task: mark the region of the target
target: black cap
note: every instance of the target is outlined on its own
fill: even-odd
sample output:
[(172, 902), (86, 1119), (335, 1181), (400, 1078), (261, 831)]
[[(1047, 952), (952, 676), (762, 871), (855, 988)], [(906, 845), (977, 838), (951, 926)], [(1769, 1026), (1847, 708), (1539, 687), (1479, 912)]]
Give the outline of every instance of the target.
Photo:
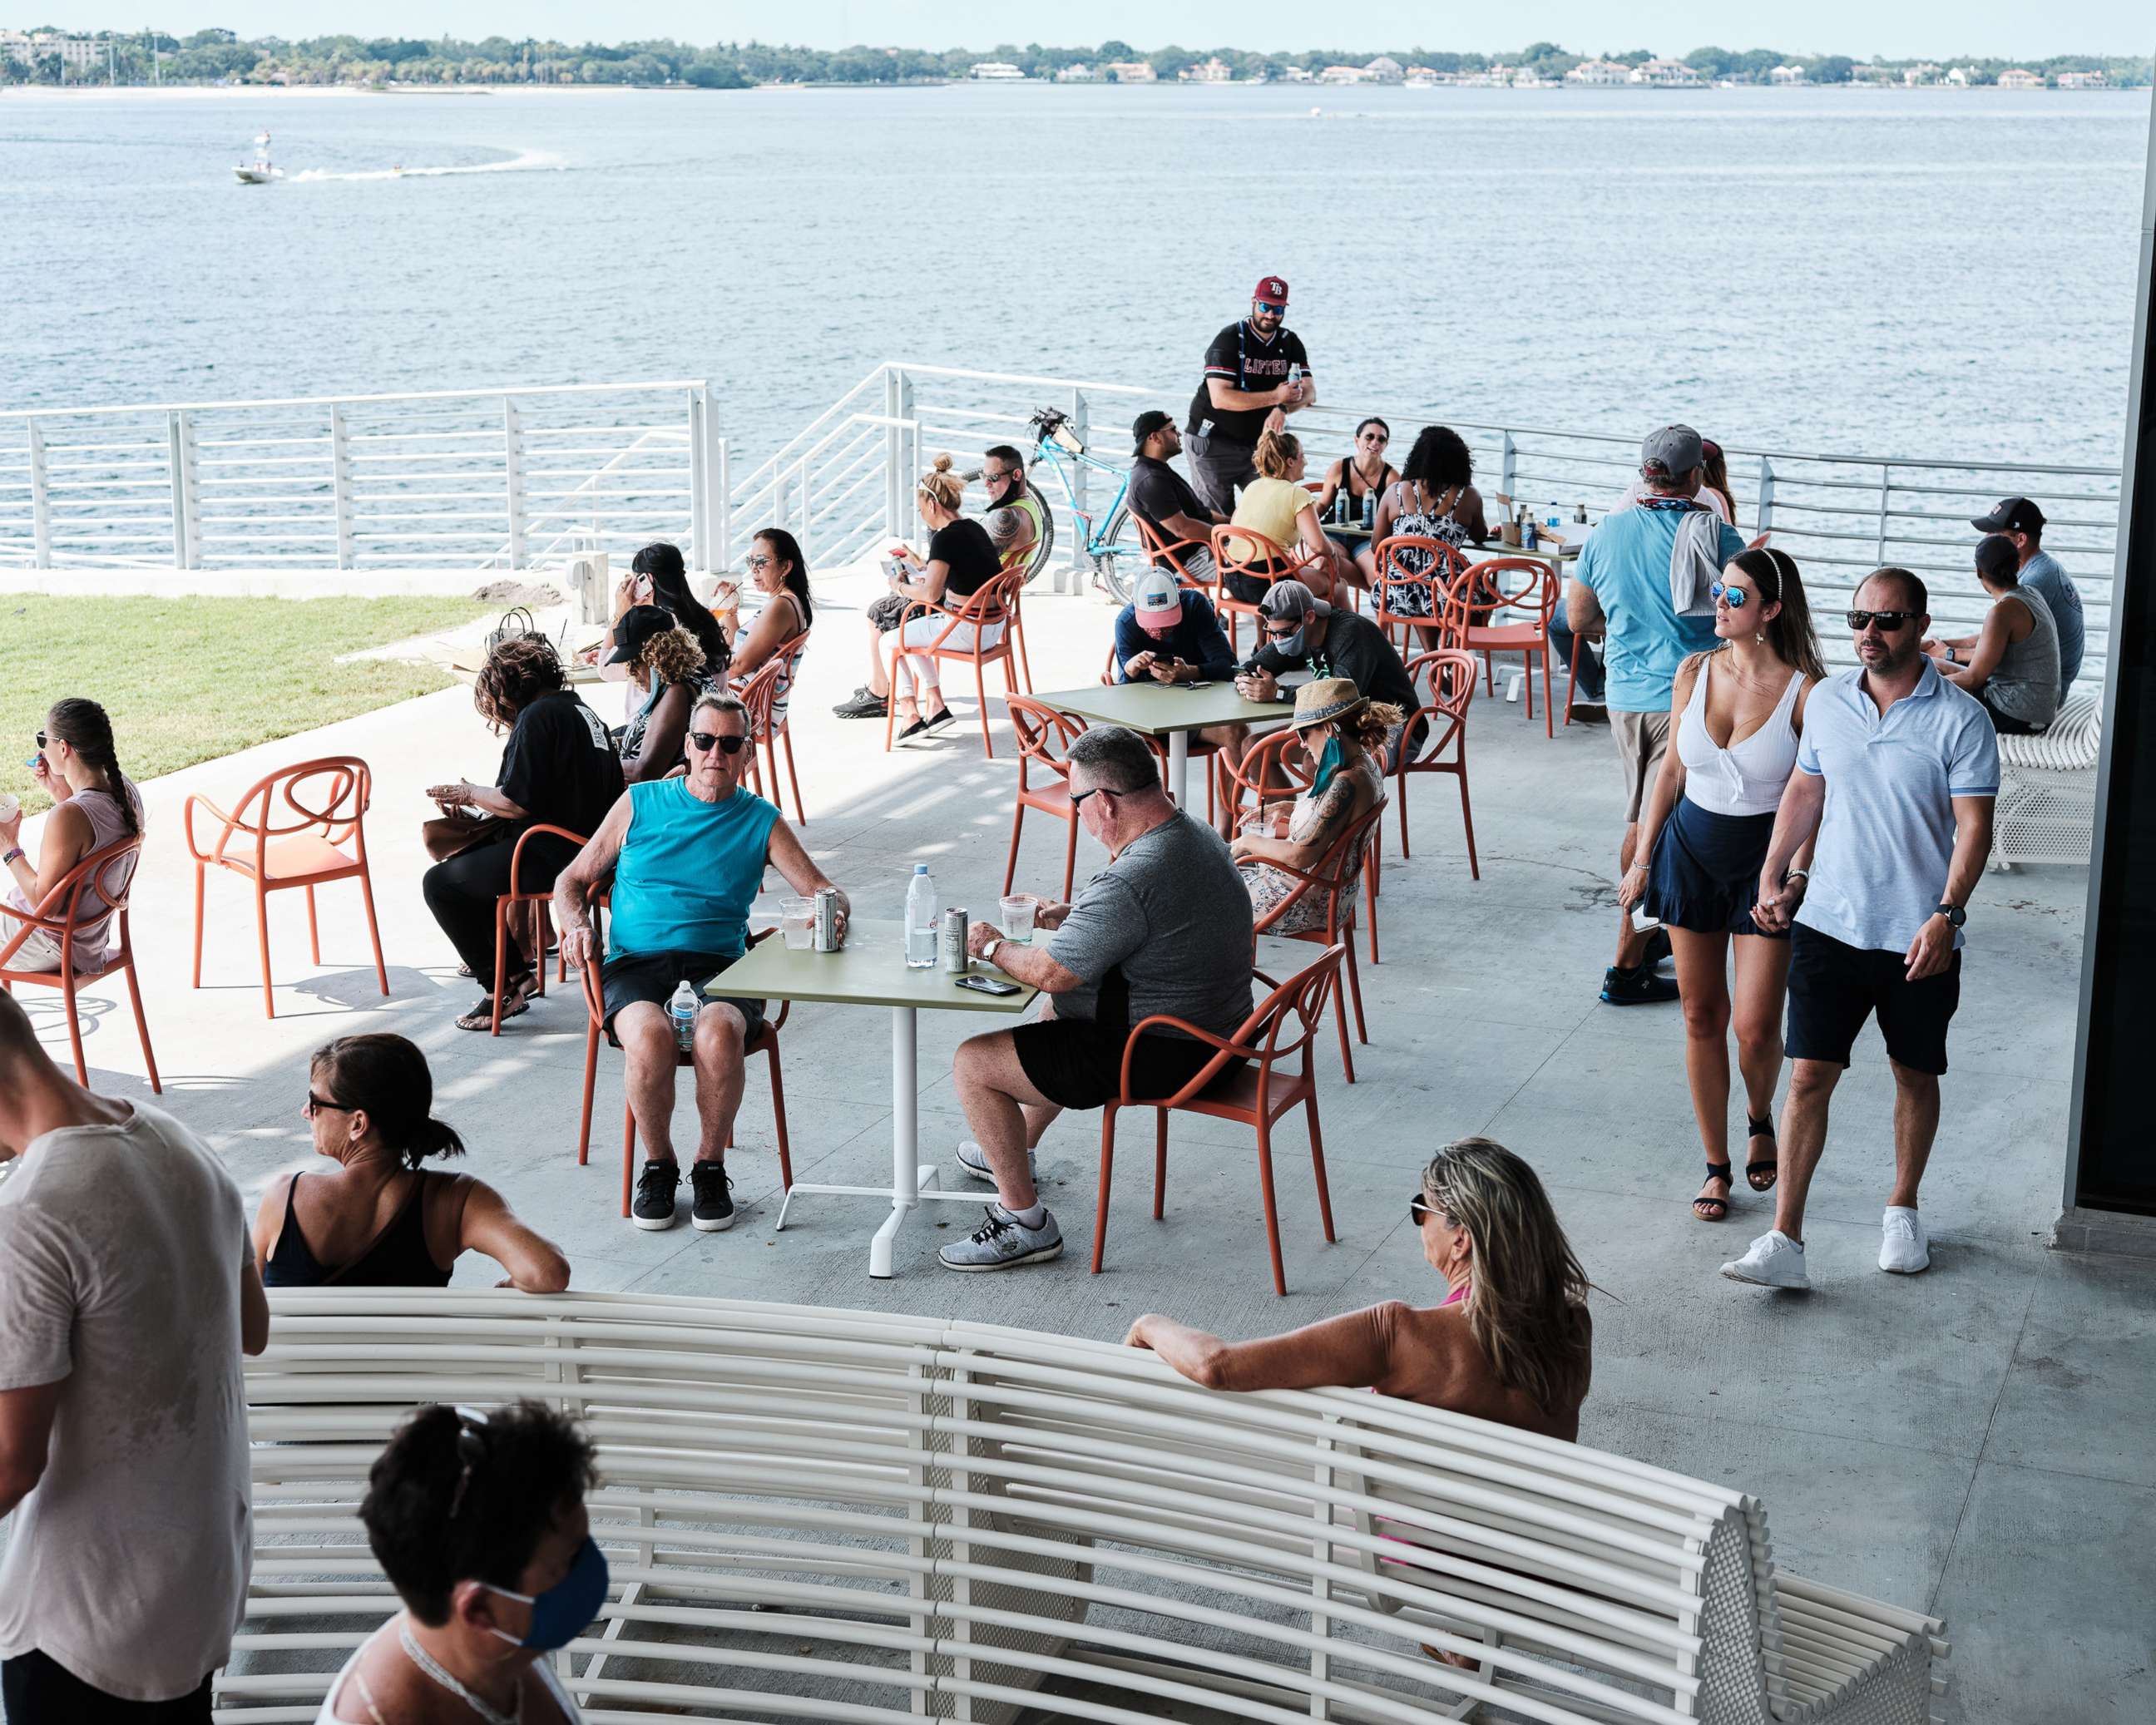
[(1158, 409), (1151, 409), (1140, 413), (1133, 422), (1132, 429), (1134, 443), (1134, 453), (1141, 451), (1145, 442), (1161, 429), (1173, 424), (1173, 415)]
[(1989, 515), (1972, 519), (1972, 525), (1982, 532), (2026, 531), (2041, 531), (2047, 520), (2039, 506), (2025, 497), (2015, 496), (2003, 499)]
[(650, 639), (675, 627), (675, 620), (671, 612), (657, 605), (634, 605), (626, 610), (614, 626), (616, 646), (607, 662), (610, 664), (632, 664)]
[(1974, 567), (1980, 577), (2001, 585), (2017, 585), (2020, 556), (2012, 541), (2001, 533), (1989, 533), (1977, 543), (1974, 557)]

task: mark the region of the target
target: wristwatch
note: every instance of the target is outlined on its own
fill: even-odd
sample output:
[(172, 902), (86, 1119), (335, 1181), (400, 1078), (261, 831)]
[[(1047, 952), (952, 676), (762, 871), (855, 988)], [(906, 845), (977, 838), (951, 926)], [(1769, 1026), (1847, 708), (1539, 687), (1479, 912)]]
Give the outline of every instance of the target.
[(1951, 644), (1947, 644), (1944, 649), (1944, 656), (1946, 662), (1951, 665), (1959, 663), (1956, 658), (1954, 649)]
[(993, 963), (995, 954), (1004, 942), (1002, 937), (995, 937), (983, 948), (980, 955), (983, 962)]
[(1944, 916), (1948, 922), (1951, 927), (1958, 930), (1964, 927), (1966, 920), (1966, 912), (1964, 907), (1942, 901), (1936, 906), (1934, 914)]

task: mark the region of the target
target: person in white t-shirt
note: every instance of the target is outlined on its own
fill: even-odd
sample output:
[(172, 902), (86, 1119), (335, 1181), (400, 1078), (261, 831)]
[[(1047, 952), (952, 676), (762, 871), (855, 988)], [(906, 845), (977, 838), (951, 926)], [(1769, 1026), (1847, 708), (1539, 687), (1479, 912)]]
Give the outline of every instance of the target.
[(0, 992), (0, 1156), (16, 1163), (0, 1192), (0, 1512), (15, 1517), (0, 1576), (0, 1695), (9, 1725), (209, 1721), (211, 1674), (226, 1662), (244, 1603), (252, 1553), (245, 1403), (239, 1356), (266, 1347), (270, 1319), (238, 1188), (213, 1153), (176, 1120), (153, 1107), (100, 1097), (64, 1076), (38, 1045), (23, 1007)]

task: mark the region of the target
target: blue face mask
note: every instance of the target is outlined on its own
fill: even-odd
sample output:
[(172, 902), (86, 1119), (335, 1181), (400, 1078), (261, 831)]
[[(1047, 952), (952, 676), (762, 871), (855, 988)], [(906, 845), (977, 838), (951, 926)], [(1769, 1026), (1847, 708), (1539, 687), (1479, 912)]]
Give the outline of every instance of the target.
[(567, 1645), (593, 1620), (605, 1600), (609, 1580), (608, 1565), (603, 1552), (588, 1534), (564, 1579), (537, 1596), (526, 1595), (487, 1584), (490, 1591), (531, 1605), (530, 1626), (521, 1641), (497, 1628), (490, 1630), (498, 1637), (530, 1650), (551, 1652)]

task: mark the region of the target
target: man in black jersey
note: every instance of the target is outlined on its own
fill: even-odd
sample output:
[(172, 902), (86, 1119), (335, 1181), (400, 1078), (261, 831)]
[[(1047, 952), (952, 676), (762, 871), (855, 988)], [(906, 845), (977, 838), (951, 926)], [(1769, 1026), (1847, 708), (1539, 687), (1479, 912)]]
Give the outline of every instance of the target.
[(1268, 275), (1256, 285), (1249, 317), (1227, 326), (1214, 337), (1205, 354), (1204, 373), (1189, 407), (1184, 447), (1199, 495), (1224, 517), (1232, 515), (1237, 487), (1255, 479), (1254, 449), (1261, 432), (1284, 425), (1286, 415), (1317, 403), (1306, 350), (1301, 338), (1284, 326), (1289, 288), (1282, 278)]

